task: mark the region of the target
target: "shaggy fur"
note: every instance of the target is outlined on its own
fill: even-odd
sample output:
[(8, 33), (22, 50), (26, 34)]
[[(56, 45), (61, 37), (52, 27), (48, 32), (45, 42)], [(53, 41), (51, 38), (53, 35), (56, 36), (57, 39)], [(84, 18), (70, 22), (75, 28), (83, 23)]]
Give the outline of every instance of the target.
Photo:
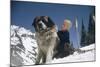
[(56, 54), (56, 49), (58, 42), (59, 44), (59, 40), (55, 27), (55, 25), (51, 19), (47, 16), (38, 16), (40, 17), (36, 17), (34, 20), (33, 24), (32, 25), (34, 26), (36, 33), (36, 38), (38, 46), (38, 53), (35, 64), (39, 64), (50, 63), (50, 62), (55, 54)]

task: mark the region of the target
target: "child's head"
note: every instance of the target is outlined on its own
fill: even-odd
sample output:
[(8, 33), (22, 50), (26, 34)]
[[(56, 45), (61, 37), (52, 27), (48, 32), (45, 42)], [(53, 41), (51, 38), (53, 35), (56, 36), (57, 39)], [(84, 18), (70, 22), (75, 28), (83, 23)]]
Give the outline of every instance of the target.
[(69, 30), (71, 27), (71, 21), (67, 19), (65, 19), (63, 24), (61, 30)]

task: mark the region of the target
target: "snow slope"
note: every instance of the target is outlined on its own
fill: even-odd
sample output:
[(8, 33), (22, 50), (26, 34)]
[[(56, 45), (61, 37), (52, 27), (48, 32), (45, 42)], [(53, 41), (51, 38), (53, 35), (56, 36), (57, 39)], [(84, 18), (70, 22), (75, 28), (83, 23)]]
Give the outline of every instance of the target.
[[(11, 48), (10, 46), (11, 50), (11, 64), (12, 66), (16, 66), (21, 65), (21, 66), (26, 65), (34, 65), (35, 59), (36, 61), (37, 49), (37, 44), (35, 38), (35, 33), (33, 33), (29, 30), (28, 30), (23, 27), (15, 26), (16, 25), (11, 25)], [(85, 47), (79, 48), (83, 51), (86, 51), (81, 53), (80, 53), (76, 51), (75, 50), (74, 54), (68, 56), (63, 58), (55, 59), (55, 58), (51, 61), (50, 65), (52, 63), (64, 63), (75, 62), (90, 61), (94, 61), (95, 59), (95, 44), (91, 44), (91, 45)]]
[(87, 46), (79, 49), (87, 51), (83, 53), (74, 52), (74, 54), (67, 57), (62, 58), (58, 59), (55, 59), (51, 62), (54, 63), (59, 63), (72, 62), (77, 62), (90, 61), (94, 61), (95, 59), (95, 44), (91, 44), (90, 46)]

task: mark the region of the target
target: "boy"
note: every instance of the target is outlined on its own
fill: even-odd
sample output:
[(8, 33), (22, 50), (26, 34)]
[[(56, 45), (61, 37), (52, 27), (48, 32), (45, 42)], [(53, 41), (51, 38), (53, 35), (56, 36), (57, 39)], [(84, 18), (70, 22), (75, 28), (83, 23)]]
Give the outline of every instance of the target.
[(69, 36), (69, 31), (71, 27), (71, 21), (67, 19), (65, 20), (64, 21), (64, 22), (62, 26), (60, 31), (58, 31), (58, 36), (60, 40), (60, 42), (57, 48), (58, 53), (56, 54), (56, 58), (60, 58), (58, 57), (62, 58), (69, 55), (72, 51), (70, 44), (70, 36), (69, 38), (70, 34)]

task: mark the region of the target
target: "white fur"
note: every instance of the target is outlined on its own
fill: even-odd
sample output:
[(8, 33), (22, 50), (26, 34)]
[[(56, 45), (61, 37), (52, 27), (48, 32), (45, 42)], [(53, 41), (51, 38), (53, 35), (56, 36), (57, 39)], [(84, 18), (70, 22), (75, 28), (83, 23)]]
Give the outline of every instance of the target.
[[(46, 63), (50, 63), (51, 59), (52, 60), (54, 53), (54, 48), (56, 47), (57, 43), (58, 42), (56, 42), (58, 37), (56, 32), (53, 32), (49, 31), (47, 32), (46, 32), (42, 34), (37, 32), (36, 34), (38, 46), (38, 55), (36, 60), (36, 64), (40, 64), (43, 63), (42, 64)], [(42, 60), (42, 62), (40, 63), (40, 60)], [(44, 59), (46, 62), (43, 62)], [(47, 59), (42, 58), (44, 57)]]

